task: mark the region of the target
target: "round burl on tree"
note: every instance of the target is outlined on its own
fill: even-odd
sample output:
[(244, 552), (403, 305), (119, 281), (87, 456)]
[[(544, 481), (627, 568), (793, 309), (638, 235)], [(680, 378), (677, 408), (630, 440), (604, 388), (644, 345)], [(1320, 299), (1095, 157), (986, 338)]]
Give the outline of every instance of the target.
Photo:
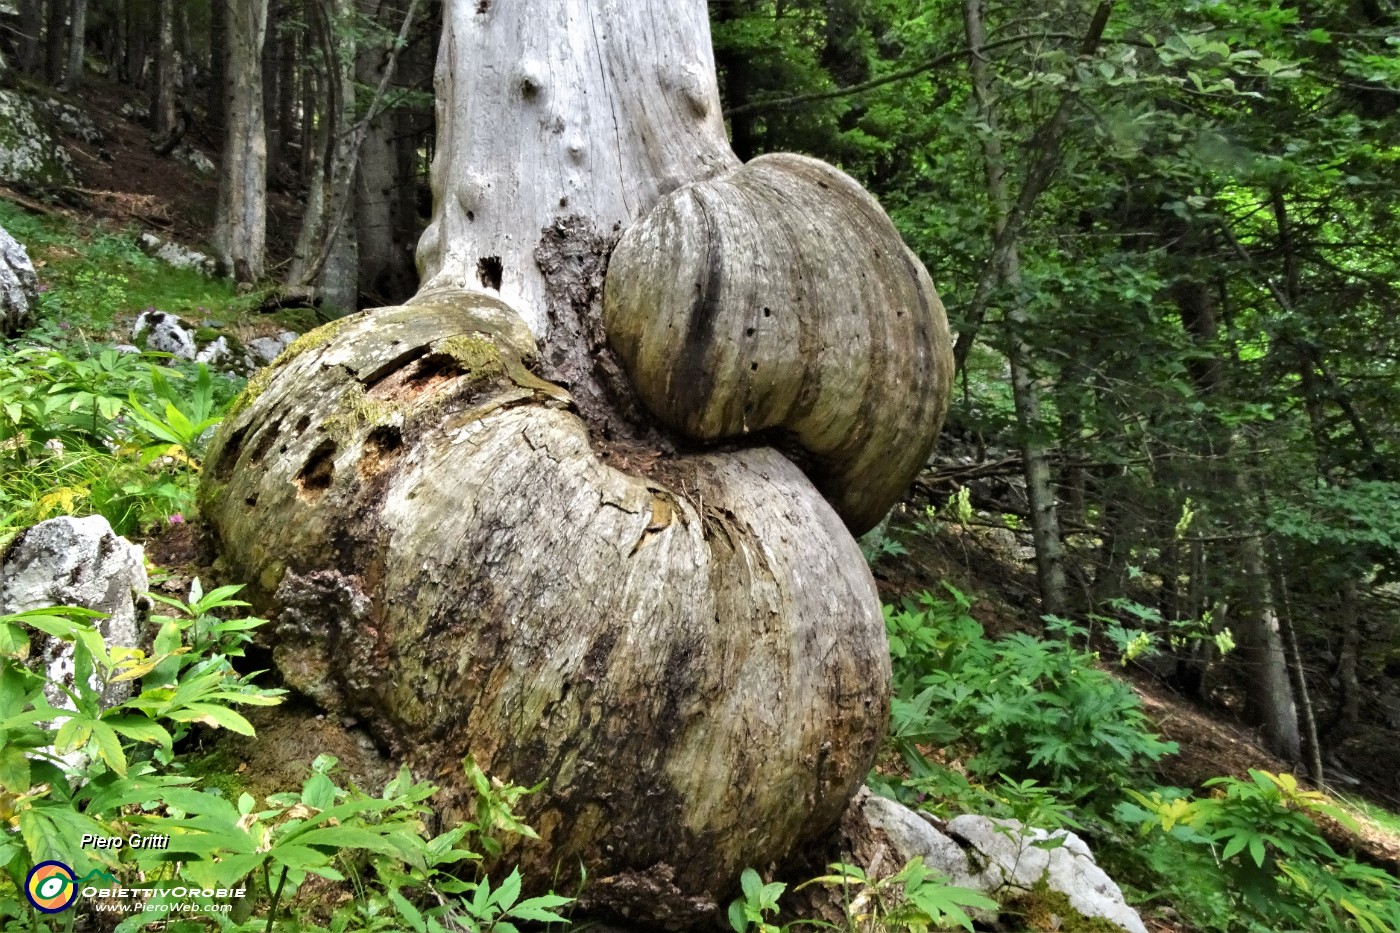
[(841, 520), (797, 467), (771, 448), (648, 459), (652, 469), (619, 470), (591, 446), (585, 425), (567, 410), (567, 394), (528, 372), (533, 345), (521, 322), (494, 298), (461, 294), (353, 317), (289, 350), (264, 388), (225, 424), (208, 457), (202, 504), (218, 532), (223, 558), (256, 582), (256, 602), (277, 607), (276, 662), (289, 683), (332, 710), (358, 718), (419, 774), (461, 789), (445, 808), (449, 819), (465, 812), (460, 759), (469, 752), (491, 773), (547, 790), (527, 799), (525, 814), (544, 841), (514, 854), (534, 879), (571, 878), (581, 860), (604, 892), (636, 875), (684, 896), (692, 915), (710, 907), (745, 866), (773, 861), (834, 823), (871, 762), (887, 710), (888, 656), (874, 583)]
[(878, 524), (928, 459), (947, 401), (952, 369), (946, 318), (929, 277), (877, 203), (853, 179), (817, 160), (790, 154), (763, 156), (724, 176), (682, 187), (625, 232), (607, 268), (604, 320), (608, 334), (645, 405), (672, 428), (701, 441), (716, 441), (778, 431), (809, 455), (809, 473), (856, 535)]

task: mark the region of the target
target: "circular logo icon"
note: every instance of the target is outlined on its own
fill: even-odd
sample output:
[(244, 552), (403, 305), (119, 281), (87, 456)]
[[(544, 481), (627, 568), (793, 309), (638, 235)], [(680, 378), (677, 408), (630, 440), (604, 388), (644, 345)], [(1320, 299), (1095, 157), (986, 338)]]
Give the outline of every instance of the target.
[(60, 861), (46, 861), (33, 866), (26, 879), (25, 893), (31, 904), (40, 911), (46, 913), (58, 913), (70, 907), (79, 895), (74, 873), (70, 867)]

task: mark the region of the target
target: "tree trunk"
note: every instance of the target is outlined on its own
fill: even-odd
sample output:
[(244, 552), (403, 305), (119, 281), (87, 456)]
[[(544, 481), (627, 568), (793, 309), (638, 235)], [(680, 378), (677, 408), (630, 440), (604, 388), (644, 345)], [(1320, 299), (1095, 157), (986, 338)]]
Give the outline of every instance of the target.
[(44, 68), (44, 49), (42, 38), (47, 11), (45, 0), (31, 0), (20, 5), (21, 20), (18, 63), (20, 70), (32, 75), (37, 74)]
[[(397, 108), (384, 111), (368, 124), (358, 160), (358, 180), (354, 192), (359, 250), (359, 292), (384, 304), (391, 304), (409, 297), (417, 285), (410, 252), (404, 249), (403, 233), (407, 225), (400, 215), (400, 187), (414, 183), (411, 175), (404, 177), (404, 166), (395, 137), (399, 121)], [(357, 63), (357, 80), (362, 86), (377, 87), (383, 79), (388, 62), (388, 49), (376, 46), (363, 51)], [(389, 29), (396, 28), (406, 14), (403, 3), (384, 3), (379, 0), (360, 0), (360, 12)]]
[[(1041, 438), (1039, 389), (1029, 360), (1031, 349), (1022, 334), (1029, 321), (1019, 299), (1020, 282), (1019, 249), (1014, 241), (998, 255), (1002, 264), (996, 275), (1014, 293), (1005, 315), (1014, 404), (1021, 444), (1042, 609), (1045, 614), (1064, 616), (1068, 610), (1068, 593), (1064, 565), (1065, 560), (1048, 447)], [(966, 0), (965, 21), (970, 49), (973, 86), (979, 112), (990, 130), (982, 136), (989, 195), (995, 213), (998, 239), (1006, 228), (1014, 210), (1005, 185), (1005, 167), (996, 128), (997, 123), (990, 76), (980, 51), (986, 40), (981, 11), (981, 0)]]
[[(200, 499), (227, 563), (280, 625), (274, 657), (287, 682), (340, 714), (360, 717), (386, 747), (446, 789), (437, 801), (447, 822), (465, 817), (472, 797), (459, 763), (468, 752), (494, 775), (544, 787), (522, 805), (542, 840), (504, 855), (521, 864), (528, 889), (571, 886), (560, 871), (588, 870), (587, 907), (625, 911), (638, 922), (681, 926), (712, 915), (746, 866), (768, 864), (829, 830), (869, 769), (886, 721), (889, 660), (877, 593), (851, 532), (876, 522), (909, 479), (885, 467), (858, 484), (848, 467), (871, 456), (907, 464), (928, 455), (951, 381), (951, 344), (938, 298), (880, 207), (849, 178), (808, 158), (769, 156), (741, 169), (725, 143), (703, 1), (525, 0), (515, 3), (449, 2), (439, 59), (434, 219), (418, 250), (426, 283), (407, 305), (348, 317), (304, 338), (246, 390), (213, 441)], [(665, 389), (678, 358), (721, 364), (672, 394)]]
[(160, 147), (164, 145), (175, 135), (177, 122), (175, 28), (175, 17), (174, 0), (159, 0), (157, 7), (155, 79), (152, 87), (151, 108), (152, 137)]
[(130, 67), (127, 59), (128, 47), (127, 31), (129, 27), (128, 0), (115, 0), (112, 10), (113, 23), (108, 62), (111, 76), (118, 82), (130, 83)]
[(228, 70), (228, 7), (225, 0), (210, 0), (210, 86), (206, 104), (209, 117), (209, 126), (216, 139), (222, 139), (227, 123), (227, 100), (230, 89)]
[(285, 0), (269, 0), (268, 22), (263, 51), (263, 108), (266, 136), (267, 174), (270, 181), (278, 175), (284, 148), (279, 117), (281, 111), (280, 100), (283, 90), (281, 83), (282, 71), (279, 56), (280, 47), (277, 40), (278, 25), (284, 20)]
[(264, 273), (266, 230), (266, 159), (262, 83), (262, 49), (266, 28), (267, 0), (219, 0), (227, 5), (225, 12), (229, 85), (227, 123), (221, 166), (218, 210), (215, 237), (223, 270), (240, 282), (256, 282)]
[(67, 57), (66, 40), (68, 36), (68, 0), (48, 0), (48, 15), (46, 39), (46, 59), (47, 77), (50, 84), (57, 86), (62, 84)]
[[(1261, 538), (1248, 535), (1240, 544), (1244, 604), (1240, 608), (1241, 650), (1247, 666), (1246, 716), (1260, 727), (1267, 748), (1290, 763), (1302, 761), (1301, 736), (1278, 615)], [(1249, 492), (1242, 481), (1237, 487), (1244, 502)]]
[(88, 0), (72, 0), (71, 13), (71, 31), (68, 66), (63, 85), (64, 91), (80, 85), (84, 62), (86, 27)]

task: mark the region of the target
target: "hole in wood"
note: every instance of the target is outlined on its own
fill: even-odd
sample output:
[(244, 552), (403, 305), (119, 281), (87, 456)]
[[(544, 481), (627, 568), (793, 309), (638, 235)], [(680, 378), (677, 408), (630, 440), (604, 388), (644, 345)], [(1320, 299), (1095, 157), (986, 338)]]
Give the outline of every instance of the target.
[(334, 478), (334, 468), (333, 459), (336, 452), (336, 444), (326, 439), (317, 446), (295, 479), (298, 489), (298, 497), (308, 501), (316, 501), (330, 486)]
[(503, 272), (502, 259), (498, 256), (480, 257), (477, 267), (477, 275), (483, 286), (496, 291), (500, 290)]

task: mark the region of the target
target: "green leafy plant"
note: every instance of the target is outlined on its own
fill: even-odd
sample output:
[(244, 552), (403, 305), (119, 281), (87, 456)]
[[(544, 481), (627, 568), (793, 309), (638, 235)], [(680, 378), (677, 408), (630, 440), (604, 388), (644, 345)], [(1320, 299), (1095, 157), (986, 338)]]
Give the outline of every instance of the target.
[(968, 615), (969, 600), (950, 586), (948, 600), (926, 594), (897, 608), (886, 607), (886, 619), (895, 665), (895, 699), (892, 705), (892, 740), (907, 762), (917, 761), (930, 743), (964, 756), (969, 775), (1033, 780), (1065, 801), (1087, 801), (1100, 791), (1125, 786), (1147, 764), (1176, 749), (1153, 734), (1136, 697), (1128, 686), (1096, 668), (1094, 655), (1073, 647), (1087, 632), (1063, 620), (1047, 618), (1048, 640), (1016, 633), (995, 641), (987, 639), (981, 625)]
[(1209, 863), (1227, 882), (1221, 891), (1232, 909), (1274, 928), (1289, 926), (1331, 931), (1356, 930), (1367, 933), (1396, 929), (1400, 921), (1400, 885), (1388, 874), (1337, 853), (1318, 831), (1317, 818), (1329, 818), (1355, 830), (1352, 817), (1322, 794), (1301, 788), (1292, 775), (1251, 770), (1247, 781), (1226, 777), (1214, 779), (1205, 784), (1215, 792), (1199, 798), (1163, 788), (1147, 794), (1129, 790), (1130, 800), (1119, 805), (1117, 815), (1122, 823), (1139, 826), (1141, 834), (1164, 833), (1174, 863)]
[(741, 876), (742, 895), (731, 902), (727, 912), (727, 918), (731, 928), (737, 933), (748, 933), (752, 930), (762, 933), (777, 933), (781, 929), (769, 921), (769, 915), (776, 915), (779, 910), (778, 900), (786, 889), (786, 884), (779, 882), (764, 883), (758, 873), (753, 868), (746, 868)]
[(997, 902), (976, 891), (949, 884), (946, 877), (925, 865), (921, 857), (916, 857), (891, 876), (876, 880), (858, 866), (841, 863), (829, 865), (829, 874), (810, 880), (803, 885), (817, 884), (842, 888), (849, 930), (858, 933), (870, 931), (897, 930), (919, 933), (956, 925), (972, 933), (973, 921), (967, 910), (998, 910)]
[(192, 393), (187, 398), (176, 392), (168, 379), (153, 367), (151, 373), (151, 386), (156, 397), (165, 402), (161, 414), (154, 413), (132, 396), (129, 400), (131, 429), (140, 451), (140, 462), (144, 465), (163, 457), (196, 469), (205, 434), (222, 421), (222, 416), (215, 408), (213, 380), (207, 367), (199, 363)]
[[(0, 752), (0, 817), (12, 832), (0, 839), (0, 862), (18, 891), (30, 867), (42, 861), (72, 859), (82, 852), (82, 835), (113, 835), (112, 824), (142, 826), (164, 819), (141, 809), (186, 794), (201, 801), (217, 799), (190, 789), (191, 780), (169, 769), (178, 740), (196, 723), (252, 734), (252, 727), (232, 706), (276, 704), (280, 693), (253, 686), (251, 677), (236, 673), (225, 656), (205, 653), (184, 642), (179, 626), (162, 626), (150, 655), (139, 649), (108, 647), (95, 626), (100, 614), (76, 608), (57, 608), (0, 616), (0, 724), (5, 740)], [(72, 646), (73, 683), (50, 681), (29, 665), (34, 634)], [(119, 866), (113, 850), (91, 850), (91, 859), (112, 870)], [(112, 704), (110, 686), (132, 683), (133, 696)], [(6, 909), (39, 924), (26, 905), (16, 902)]]

